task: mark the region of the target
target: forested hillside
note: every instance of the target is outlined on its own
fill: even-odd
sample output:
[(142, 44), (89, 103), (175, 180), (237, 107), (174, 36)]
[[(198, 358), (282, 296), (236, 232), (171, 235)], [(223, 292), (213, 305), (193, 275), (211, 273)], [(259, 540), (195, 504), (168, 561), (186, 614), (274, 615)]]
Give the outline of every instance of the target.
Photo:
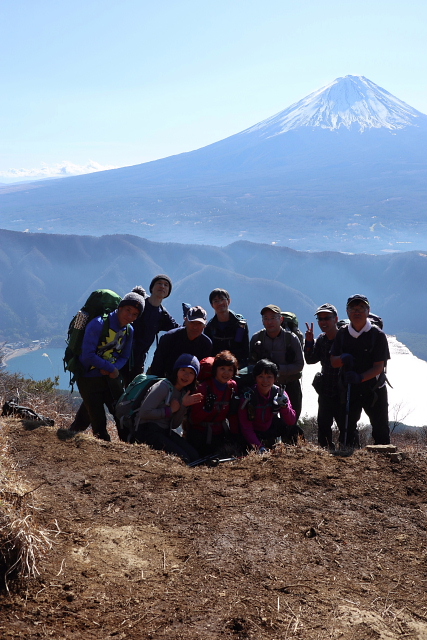
[(346, 297), (356, 292), (363, 292), (371, 301), (372, 310), (384, 318), (387, 332), (399, 336), (404, 334), (404, 341), (418, 356), (427, 357), (425, 319), (427, 308), (427, 254), (420, 252), (393, 253), (384, 255), (346, 254), (335, 252), (302, 252), (283, 247), (239, 241), (222, 248), (215, 246), (152, 242), (135, 236), (118, 235), (101, 237), (22, 233), (2, 230), (0, 234), (0, 339), (6, 341), (64, 336), (70, 319), (93, 289), (110, 288), (123, 295), (138, 283), (147, 288), (153, 276), (165, 272), (174, 280), (173, 292), (166, 302), (168, 309), (177, 319), (181, 320), (181, 301), (204, 305), (211, 314), (207, 296), (214, 287), (223, 287), (231, 291), (232, 307), (248, 319), (251, 333), (260, 328), (260, 310), (265, 304), (274, 303), (297, 314), (303, 327), (305, 321), (311, 321), (316, 307), (326, 301), (334, 303), (344, 318)]

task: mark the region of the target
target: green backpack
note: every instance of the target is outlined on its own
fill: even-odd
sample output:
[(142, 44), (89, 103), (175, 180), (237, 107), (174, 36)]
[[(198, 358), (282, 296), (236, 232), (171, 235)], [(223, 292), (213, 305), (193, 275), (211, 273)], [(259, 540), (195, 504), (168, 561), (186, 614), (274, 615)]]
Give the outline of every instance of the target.
[(150, 388), (158, 381), (165, 380), (168, 384), (170, 388), (166, 402), (166, 406), (169, 406), (173, 390), (173, 385), (169, 380), (153, 375), (143, 373), (136, 376), (130, 384), (128, 385), (116, 404), (115, 409), (115, 417), (119, 422), (122, 439), (130, 443), (135, 443), (135, 438), (136, 426), (135, 422), (139, 409)]
[(301, 344), (302, 348), (304, 347), (304, 337), (302, 333), (299, 328), (299, 324), (297, 316), (292, 312), (286, 311), (282, 311), (282, 327), (288, 329), (297, 336)]
[(70, 323), (66, 340), (67, 344), (63, 360), (64, 364), (64, 371), (70, 371), (70, 379), (71, 391), (77, 378), (84, 372), (79, 357), (82, 351), (82, 347), (85, 330), (88, 323), (95, 318), (101, 316), (104, 320), (104, 326), (101, 336), (101, 341), (107, 337), (109, 333), (109, 324), (107, 321), (109, 313), (116, 310), (122, 298), (113, 291), (106, 289), (100, 289), (91, 293), (83, 306), (79, 311), (72, 319)]

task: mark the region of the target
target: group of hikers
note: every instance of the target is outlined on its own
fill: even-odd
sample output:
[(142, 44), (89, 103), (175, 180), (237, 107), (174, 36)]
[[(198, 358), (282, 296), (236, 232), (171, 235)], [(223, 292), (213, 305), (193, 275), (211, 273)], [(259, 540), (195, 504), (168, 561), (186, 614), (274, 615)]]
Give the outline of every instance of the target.
[[(172, 281), (166, 274), (159, 274), (150, 282), (149, 295), (139, 285), (119, 301), (118, 307), (106, 316), (94, 317), (85, 328), (79, 358), (82, 373), (75, 379), (83, 402), (68, 430), (73, 432), (84, 431), (90, 424), (95, 437), (109, 441), (105, 406), (114, 415), (120, 440), (141, 443), (179, 456), (190, 463), (223, 450), (229, 445), (241, 453), (252, 449), (264, 454), (280, 437), (284, 442), (295, 443), (303, 433), (297, 424), (302, 408), (301, 376), (304, 364), (321, 363), (321, 371), (312, 382), (318, 394), (318, 444), (330, 451), (335, 449), (332, 430), (334, 419), (338, 429), (340, 447), (359, 447), (357, 424), (363, 408), (370, 419), (374, 444), (389, 444), (388, 407), (385, 368), (390, 356), (386, 337), (382, 330), (370, 321), (370, 303), (364, 295), (353, 295), (347, 301), (348, 322), (340, 324), (336, 307), (329, 303), (322, 304), (315, 312), (321, 333), (315, 341), (313, 323), (306, 323), (305, 341), (294, 314), (282, 311), (278, 305), (268, 304), (260, 310), (263, 328), (249, 338), (249, 329), (244, 317), (230, 309), (231, 297), (225, 289), (215, 288), (208, 297), (215, 315), (208, 321), (206, 310), (200, 306), (183, 305), (185, 314), (183, 324), (176, 322), (162, 304), (172, 292)], [(126, 392), (148, 378), (152, 380), (132, 415), (132, 428), (121, 419), (119, 407), (128, 406)], [(147, 353), (156, 339), (157, 345), (152, 362), (145, 374)]]

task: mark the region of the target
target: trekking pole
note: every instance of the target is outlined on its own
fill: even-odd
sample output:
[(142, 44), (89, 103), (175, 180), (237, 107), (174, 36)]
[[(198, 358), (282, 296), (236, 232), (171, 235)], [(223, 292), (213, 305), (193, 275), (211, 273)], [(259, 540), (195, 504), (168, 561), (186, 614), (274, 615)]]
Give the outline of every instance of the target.
[(343, 443), (344, 447), (347, 447), (348, 425), (349, 418), (350, 402), (351, 388), (351, 384), (348, 384), (347, 388), (346, 405), (346, 411), (344, 429), (344, 441)]
[(204, 457), (192, 462), (189, 462), (187, 466), (192, 468), (204, 464), (208, 464), (208, 466), (214, 467), (221, 463), (225, 462), (229, 462), (237, 460), (239, 458), (235, 457), (221, 458), (218, 454), (214, 454), (209, 456)]

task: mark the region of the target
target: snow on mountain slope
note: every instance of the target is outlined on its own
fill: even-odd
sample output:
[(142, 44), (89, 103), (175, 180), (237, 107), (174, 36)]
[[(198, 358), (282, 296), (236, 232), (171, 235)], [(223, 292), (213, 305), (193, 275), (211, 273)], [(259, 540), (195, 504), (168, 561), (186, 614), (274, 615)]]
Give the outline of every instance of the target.
[(324, 129), (335, 130), (341, 127), (349, 129), (356, 126), (360, 132), (374, 128), (385, 128), (391, 130), (401, 129), (410, 126), (419, 126), (420, 122), (427, 122), (427, 117), (363, 76), (347, 76), (336, 79), (328, 85), (310, 94), (298, 102), (277, 114), (245, 130), (242, 135), (259, 131), (262, 137), (272, 137), (300, 127), (319, 127)]

